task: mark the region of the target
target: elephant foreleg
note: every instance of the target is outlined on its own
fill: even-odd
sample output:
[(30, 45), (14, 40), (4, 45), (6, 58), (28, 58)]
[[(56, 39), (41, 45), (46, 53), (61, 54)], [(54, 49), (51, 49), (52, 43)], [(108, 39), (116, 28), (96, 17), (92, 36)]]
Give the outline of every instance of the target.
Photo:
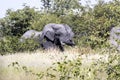
[(59, 38), (55, 38), (54, 42), (57, 47), (62, 51), (64, 51), (64, 49)]
[(55, 47), (54, 43), (53, 43), (50, 41), (45, 41), (47, 42), (43, 42), (42, 45), (43, 48), (46, 49), (54, 48)]
[(64, 51), (64, 49), (62, 45), (57, 46), (59, 47), (61, 51)]

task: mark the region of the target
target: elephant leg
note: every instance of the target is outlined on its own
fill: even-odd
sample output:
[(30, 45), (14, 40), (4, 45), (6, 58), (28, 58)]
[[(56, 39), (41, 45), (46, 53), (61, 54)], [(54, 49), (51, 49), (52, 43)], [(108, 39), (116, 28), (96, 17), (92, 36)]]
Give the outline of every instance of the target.
[(59, 51), (64, 51), (64, 49), (60, 41), (59, 37), (55, 37), (54, 44), (55, 42), (56, 46), (61, 50)]
[(55, 48), (53, 47), (55, 47), (54, 43), (50, 41), (45, 41), (47, 42), (42, 43), (42, 47), (45, 49)]
[(43, 45), (44, 34), (43, 31), (39, 39), (40, 43), (40, 45)]
[(61, 45), (58, 46), (63, 53), (64, 49), (62, 45)]

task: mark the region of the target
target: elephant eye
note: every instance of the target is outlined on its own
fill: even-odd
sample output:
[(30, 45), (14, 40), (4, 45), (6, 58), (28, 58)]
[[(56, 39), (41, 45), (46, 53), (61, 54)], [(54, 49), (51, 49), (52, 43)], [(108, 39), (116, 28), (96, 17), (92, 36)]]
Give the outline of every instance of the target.
[(63, 36), (63, 33), (60, 33), (59, 36)]
[(55, 34), (56, 37), (60, 37), (60, 34)]

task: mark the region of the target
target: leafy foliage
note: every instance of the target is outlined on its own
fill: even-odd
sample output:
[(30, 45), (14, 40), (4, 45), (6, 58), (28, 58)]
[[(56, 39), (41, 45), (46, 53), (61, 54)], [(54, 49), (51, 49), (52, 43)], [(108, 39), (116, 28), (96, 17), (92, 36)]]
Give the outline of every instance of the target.
[(79, 2), (79, 0), (41, 0), (41, 1), (43, 4), (43, 8), (46, 14), (47, 13), (52, 13), (58, 16), (65, 15), (70, 14), (68, 13), (73, 13), (74, 10), (73, 9), (79, 10), (82, 6), (81, 5)]
[(50, 14), (40, 14), (38, 18), (34, 19), (34, 20), (31, 24), (30, 28), (40, 31), (41, 31), (46, 24), (51, 23), (60, 23), (61, 22), (61, 18), (60, 20), (56, 15)]
[[(44, 26), (49, 23), (64, 23), (70, 25), (70, 26), (73, 30), (75, 34), (75, 38), (74, 38), (77, 45), (78, 46), (90, 47), (94, 49), (99, 48), (107, 47), (109, 46), (108, 42), (109, 36), (109, 32), (111, 28), (111, 27), (120, 25), (120, 1), (118, 0), (114, 0), (110, 2), (106, 3), (102, 0), (98, 0), (96, 5), (92, 8), (89, 6), (83, 6), (79, 4), (79, 0), (73, 0), (75, 1), (69, 0), (41, 0), (43, 3), (43, 9), (42, 9), (38, 11), (34, 8), (30, 8), (29, 6), (24, 6), (24, 8), (13, 11), (9, 9), (7, 12), (6, 16), (4, 18), (0, 19), (0, 54), (3, 55), (10, 53), (14, 53), (26, 51), (32, 51), (36, 50), (39, 46), (39, 43), (35, 42), (34, 41), (33, 39), (29, 39), (24, 42), (25, 43), (20, 43), (19, 40), (21, 36), (26, 31), (30, 29), (41, 31)], [(25, 66), (21, 66), (16, 62), (12, 63), (12, 67), (18, 66), (15, 68), (19, 69), (19, 68), (23, 70), (27, 73), (31, 73), (41, 79), (45, 77), (49, 79), (68, 80), (99, 80), (101, 79), (100, 74), (101, 73), (106, 75), (105, 79), (104, 80), (108, 79), (109, 80), (119, 80), (120, 78), (120, 55), (116, 53), (117, 54), (109, 54), (109, 58), (108, 62), (101, 61), (100, 59), (94, 62), (89, 66), (86, 66), (82, 65), (81, 58), (76, 59), (78, 60), (70, 61), (66, 61), (66, 57), (62, 62), (58, 62), (54, 64), (53, 63), (53, 67), (48, 68), (47, 72), (34, 73)], [(103, 53), (106, 54), (106, 51)]]
[(6, 37), (1, 40), (0, 41), (0, 54), (3, 55), (7, 54), (20, 52), (27, 51), (36, 51), (34, 50), (38, 49), (39, 45), (40, 44), (36, 42), (32, 39), (27, 39), (25, 42), (21, 43), (19, 39), (16, 37), (12, 37), (8, 36)]
[(36, 11), (35, 10), (34, 8), (30, 8), (29, 6), (25, 6), (22, 10), (13, 11), (10, 9), (7, 10), (7, 14), (5, 18), (1, 21), (1, 25), (3, 26), (5, 34), (7, 35), (14, 36), (21, 36), (24, 32), (28, 30), (31, 24), (32, 20), (34, 20), (37, 15), (38, 15), (40, 14)]
[(120, 1), (118, 0), (114, 0), (110, 2), (106, 3), (102, 0), (98, 0), (96, 5), (92, 8), (89, 6), (82, 6), (79, 2), (79, 0), (73, 0), (75, 1), (69, 0), (41, 0), (41, 1), (43, 4), (43, 9), (39, 10), (39, 11), (34, 8), (30, 8), (29, 6), (24, 6), (24, 8), (22, 9), (18, 9), (17, 11), (7, 10), (7, 13), (5, 18), (0, 19), (0, 25), (2, 26), (0, 30), (1, 34), (2, 32), (2, 37), (10, 36), (14, 36), (18, 38), (22, 36), (25, 31), (32, 29), (36, 30), (41, 31), (46, 24), (51, 23), (64, 23), (70, 25), (70, 26), (73, 30), (75, 34), (75, 39), (74, 37), (75, 43), (79, 46), (88, 47), (88, 46), (94, 49), (97, 48), (107, 47), (109, 46), (108, 42), (109, 36), (109, 34), (111, 27), (120, 25), (119, 23), (120, 21)]

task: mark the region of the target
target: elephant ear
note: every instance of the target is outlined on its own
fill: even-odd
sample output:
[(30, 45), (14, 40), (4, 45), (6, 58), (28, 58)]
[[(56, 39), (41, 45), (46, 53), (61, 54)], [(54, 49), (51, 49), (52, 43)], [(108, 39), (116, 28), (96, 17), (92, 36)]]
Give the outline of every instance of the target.
[(51, 31), (47, 31), (46, 36), (45, 34), (46, 38), (47, 38), (52, 41), (54, 41), (54, 39), (55, 33)]

